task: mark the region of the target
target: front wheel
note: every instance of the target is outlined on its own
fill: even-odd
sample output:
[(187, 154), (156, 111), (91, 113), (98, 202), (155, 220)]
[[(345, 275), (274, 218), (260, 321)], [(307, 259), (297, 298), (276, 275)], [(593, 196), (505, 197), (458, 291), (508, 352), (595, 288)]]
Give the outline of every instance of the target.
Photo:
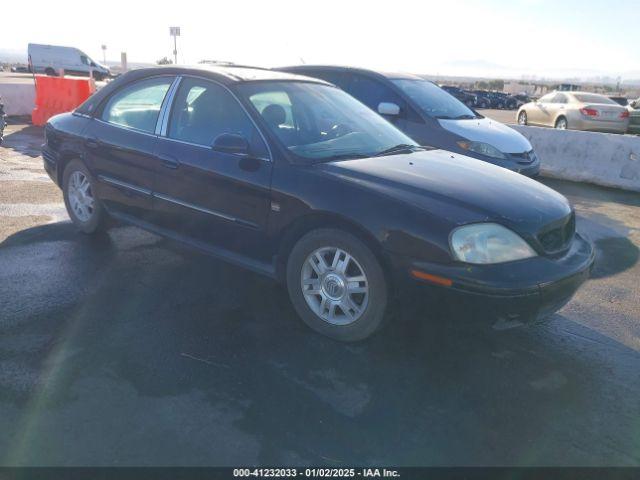
[(106, 212), (95, 195), (95, 182), (92, 176), (84, 164), (78, 160), (72, 160), (65, 168), (63, 176), (63, 195), (66, 208), (69, 215), (75, 226), (81, 231), (88, 234), (93, 233), (105, 226), (106, 222)]
[(517, 121), (519, 125), (527, 125), (527, 116), (526, 111), (522, 110), (518, 115)]
[(383, 323), (388, 296), (387, 285), (382, 267), (372, 251), (355, 236), (342, 230), (330, 229), (319, 229), (308, 233), (297, 242), (290, 254), (287, 264), (287, 285), (290, 298), (298, 314), (309, 327), (324, 335), (340, 341), (355, 341), (364, 339), (374, 333)]

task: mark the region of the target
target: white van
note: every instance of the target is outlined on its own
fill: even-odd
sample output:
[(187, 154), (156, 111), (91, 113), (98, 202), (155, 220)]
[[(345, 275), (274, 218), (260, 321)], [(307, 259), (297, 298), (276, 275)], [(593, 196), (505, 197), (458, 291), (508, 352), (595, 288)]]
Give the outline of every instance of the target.
[(93, 60), (87, 55), (77, 48), (51, 45), (33, 44), (29, 43), (28, 48), (29, 62), (32, 72), (37, 73), (44, 73), (48, 75), (57, 75), (61, 68), (65, 74), (86, 76), (93, 75), (94, 79), (101, 80), (111, 75), (109, 68)]

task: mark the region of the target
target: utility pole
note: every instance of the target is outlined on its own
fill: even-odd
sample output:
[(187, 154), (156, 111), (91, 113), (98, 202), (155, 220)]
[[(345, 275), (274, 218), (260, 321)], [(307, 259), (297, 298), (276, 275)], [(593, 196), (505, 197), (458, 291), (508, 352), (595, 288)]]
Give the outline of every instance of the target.
[(173, 52), (174, 56), (174, 64), (178, 64), (177, 47), (177, 36), (180, 36), (180, 27), (170, 27), (170, 34), (173, 38), (174, 42), (174, 48)]
[(104, 43), (103, 45), (102, 43), (101, 48), (103, 52), (103, 65), (107, 66), (106, 65), (106, 51), (107, 47)]

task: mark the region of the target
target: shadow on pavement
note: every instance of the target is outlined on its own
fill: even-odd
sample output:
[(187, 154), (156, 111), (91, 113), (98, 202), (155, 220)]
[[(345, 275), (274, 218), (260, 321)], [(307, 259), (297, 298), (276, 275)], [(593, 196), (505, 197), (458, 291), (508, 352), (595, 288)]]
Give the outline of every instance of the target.
[(1, 147), (13, 150), (21, 154), (35, 158), (41, 155), (41, 147), (44, 142), (44, 128), (32, 125), (28, 125), (17, 130), (12, 130), (10, 123), (8, 128), (5, 130), (4, 139)]
[(8, 460), (20, 464), (105, 464), (162, 465), (282, 464), (363, 465), (563, 465), (640, 464), (637, 422), (632, 417), (639, 394), (640, 355), (636, 351), (558, 314), (546, 325), (502, 332), (444, 332), (423, 325), (443, 322), (436, 310), (409, 319), (391, 311), (392, 321), (381, 334), (358, 344), (341, 344), (314, 334), (296, 316), (283, 289), (269, 280), (211, 259), (169, 246), (167, 242), (132, 227), (115, 228), (101, 237), (89, 238), (75, 233), (70, 223), (41, 226), (15, 234), (0, 246), (0, 310), (2, 314), (0, 353), (0, 422), (0, 452), (5, 446)]

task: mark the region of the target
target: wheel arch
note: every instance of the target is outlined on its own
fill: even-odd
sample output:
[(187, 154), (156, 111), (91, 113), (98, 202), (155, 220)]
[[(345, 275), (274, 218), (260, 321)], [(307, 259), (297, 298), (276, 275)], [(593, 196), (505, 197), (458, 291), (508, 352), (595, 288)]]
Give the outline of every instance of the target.
[(59, 187), (63, 188), (64, 171), (69, 163), (73, 160), (78, 160), (83, 162), (82, 157), (79, 153), (72, 151), (63, 151), (59, 156), (57, 161), (56, 170), (56, 179)]
[(365, 244), (372, 252), (380, 263), (390, 287), (392, 279), (390, 263), (380, 243), (372, 232), (353, 220), (331, 212), (318, 211), (306, 214), (298, 218), (283, 231), (279, 238), (279, 245), (275, 263), (277, 279), (285, 284), (287, 261), (290, 253), (297, 241), (310, 231), (322, 228), (333, 228), (343, 230), (353, 235)]
[(558, 122), (560, 119), (564, 119), (568, 128), (568, 120), (567, 116), (563, 113), (561, 113), (557, 115), (554, 120), (553, 125), (554, 129), (556, 127)]

